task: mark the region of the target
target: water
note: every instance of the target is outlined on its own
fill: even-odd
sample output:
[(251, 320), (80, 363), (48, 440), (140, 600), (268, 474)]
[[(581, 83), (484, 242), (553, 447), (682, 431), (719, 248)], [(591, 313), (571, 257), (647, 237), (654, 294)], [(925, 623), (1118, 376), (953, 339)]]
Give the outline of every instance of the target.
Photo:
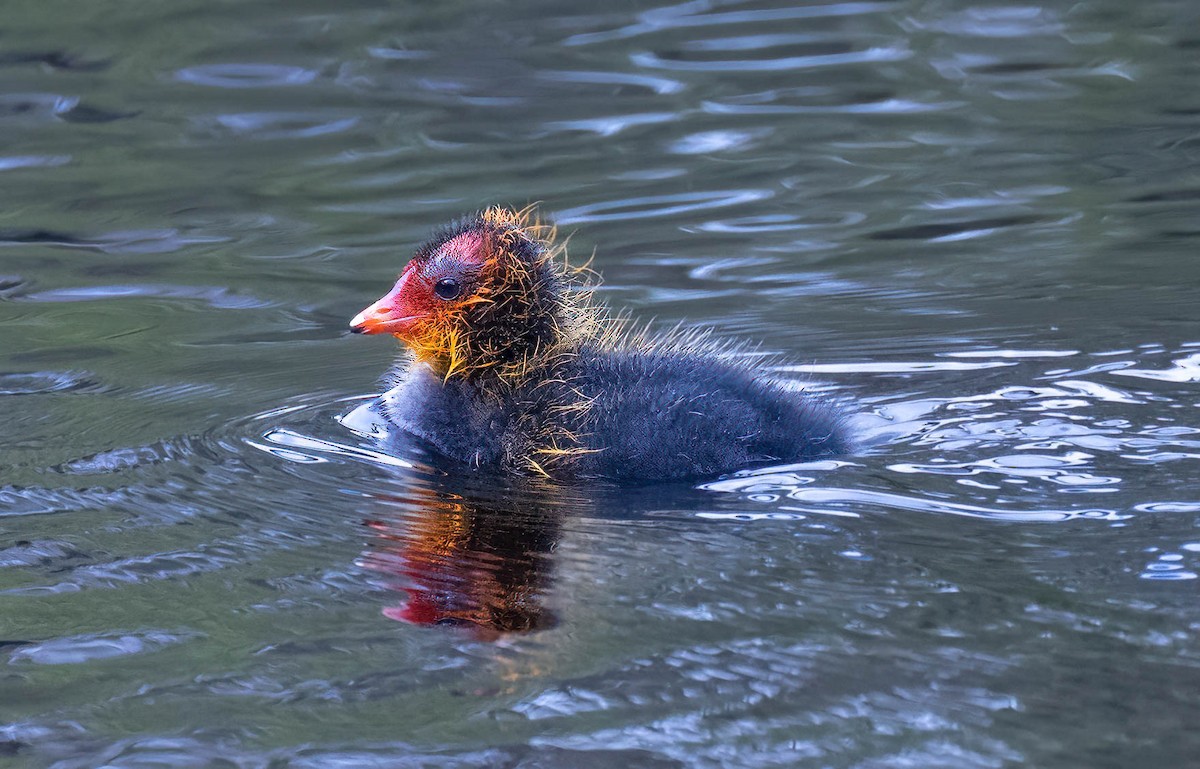
[[(1199, 692), (1200, 352), (1196, 206), (1200, 196), (1200, 14), (1187, 2), (972, 5), (941, 2), (573, 4), (180, 3), (9, 2), (0, 46), (0, 404), (0, 762), (17, 767), (813, 767), (1183, 766), (1195, 761)], [(571, 251), (605, 274), (602, 297), (641, 316), (713, 327), (783, 354), (777, 377), (852, 404), (863, 450), (840, 461), (779, 468), (688, 486), (580, 489), (476, 477), (422, 455), (379, 455), (362, 410), (393, 354), (389, 341), (347, 337), (346, 319), (381, 293), (429, 228), (486, 204), (534, 202), (573, 235)]]

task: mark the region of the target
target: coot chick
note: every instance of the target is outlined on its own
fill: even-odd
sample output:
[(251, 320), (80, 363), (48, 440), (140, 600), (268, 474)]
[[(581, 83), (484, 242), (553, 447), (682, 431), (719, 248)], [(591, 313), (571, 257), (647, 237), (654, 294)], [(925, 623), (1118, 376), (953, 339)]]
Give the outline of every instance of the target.
[(845, 453), (849, 443), (843, 417), (830, 405), (787, 390), (764, 376), (740, 350), (695, 333), (637, 331), (593, 302), (569, 265), (552, 228), (534, 222), (527, 211), (491, 208), (445, 227), (416, 251), (390, 292), (352, 319), (351, 330), (365, 334), (390, 333), (407, 345), (412, 357), (394, 370), (393, 387), (380, 398), (379, 411), (399, 431), (420, 437), (444, 455), (475, 466), (568, 479), (600, 478), (621, 481), (709, 478), (762, 463), (801, 461)]

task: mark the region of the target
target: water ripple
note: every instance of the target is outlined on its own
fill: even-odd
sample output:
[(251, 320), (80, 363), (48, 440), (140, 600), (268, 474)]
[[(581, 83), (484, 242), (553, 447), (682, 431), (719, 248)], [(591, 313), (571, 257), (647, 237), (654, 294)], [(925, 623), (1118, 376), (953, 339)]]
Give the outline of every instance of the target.
[(1096, 476), (1079, 470), (1088, 465), (1095, 455), (1079, 452), (1068, 452), (1060, 456), (1029, 453), (994, 457), (961, 463), (945, 462), (921, 464), (902, 463), (890, 465), (889, 469), (895, 472), (909, 474), (926, 473), (959, 477), (985, 475), (994, 475), (1004, 478), (1033, 478), (1071, 487), (1088, 486), (1111, 486), (1119, 483), (1121, 478)]
[(83, 391), (96, 392), (104, 388), (87, 374), (68, 372), (50, 372), (12, 373), (0, 373), (0, 396), (24, 395)]
[(98, 301), (127, 298), (143, 298), (147, 297), (200, 300), (214, 307), (225, 309), (255, 309), (269, 307), (271, 303), (249, 296), (237, 294), (222, 286), (185, 286), (140, 284), (94, 286), (53, 289), (26, 294), (21, 298), (27, 301), (52, 303)]
[(177, 251), (190, 245), (225, 242), (227, 237), (203, 234), (187, 234), (175, 229), (113, 231), (91, 236), (77, 235), (62, 231), (37, 229), (25, 230), (0, 230), (0, 246), (19, 245), (46, 245), (67, 248), (91, 250), (113, 254), (156, 254)]
[(318, 463), (326, 460), (323, 455), (341, 456), (385, 466), (412, 468), (413, 464), (401, 458), (379, 452), (303, 435), (287, 429), (273, 429), (263, 434), (263, 439), (274, 445), (268, 445), (250, 440), (246, 441), (248, 445), (288, 461), (304, 464)]
[(771, 92), (767, 94), (746, 95), (725, 101), (705, 101), (702, 106), (705, 112), (713, 114), (752, 115), (823, 114), (878, 114), (883, 115), (914, 114), (945, 111), (961, 107), (964, 103), (956, 101), (928, 102), (885, 96), (864, 95), (861, 101), (846, 101), (836, 104), (801, 104), (773, 103), (783, 100), (784, 92)]
[[(794, 231), (821, 228), (851, 226), (861, 223), (866, 217), (860, 212), (827, 213), (825, 220), (812, 215), (782, 214), (769, 214), (721, 219), (711, 219), (698, 224), (695, 229), (702, 231), (737, 234), (745, 234)], [(769, 261), (756, 262), (750, 257), (746, 261), (738, 260), (741, 264), (769, 263)], [(718, 260), (727, 264), (729, 260)]]
[(628, 114), (564, 121), (549, 121), (543, 125), (549, 131), (579, 131), (595, 133), (601, 136), (607, 137), (615, 135), (631, 127), (643, 125), (649, 125), (673, 122), (678, 116), (671, 112), (657, 112), (655, 113)]
[(738, 151), (747, 150), (760, 140), (770, 135), (771, 129), (758, 129), (754, 130), (719, 130), (694, 133), (675, 140), (667, 147), (670, 153), (683, 155)]
[(82, 55), (60, 50), (36, 50), (32, 51), (8, 51), (0, 54), (0, 66), (8, 66), (24, 64), (39, 64), (58, 70), (81, 73), (98, 72), (106, 69), (112, 64), (110, 60), (89, 58)]
[(619, 72), (595, 71), (544, 70), (538, 73), (539, 78), (550, 81), (577, 84), (616, 85), (630, 85), (648, 89), (659, 95), (675, 94), (683, 90), (684, 86), (680, 81), (669, 78)]
[(1062, 20), (1056, 10), (1030, 5), (1008, 7), (998, 6), (979, 6), (947, 14), (922, 23), (910, 18), (906, 22), (907, 26), (935, 30), (968, 37), (987, 38), (1022, 38), (1042, 36), (1046, 37), (1063, 35), (1066, 30)]
[(1009, 361), (964, 362), (960, 361), (889, 361), (873, 363), (845, 363), (789, 365), (777, 367), (778, 371), (800, 373), (905, 373), (955, 371), (970, 371), (1009, 367), (1018, 364)]
[(764, 189), (750, 189), (672, 194), (630, 198), (614, 201), (607, 201), (563, 210), (556, 213), (554, 219), (559, 224), (569, 224), (650, 218), (734, 206), (770, 198), (774, 192)]
[(718, 27), (725, 29), (737, 24), (773, 23), (786, 21), (854, 16), (880, 12), (891, 9), (891, 4), (874, 2), (844, 2), (828, 4), (774, 9), (749, 9), (721, 12), (707, 12), (712, 6), (703, 0), (690, 0), (682, 3), (639, 13), (637, 22), (613, 30), (573, 35), (562, 42), (569, 47), (631, 38), (667, 30), (702, 27)]
[(0, 519), (11, 516), (36, 515), (94, 509), (127, 504), (131, 496), (123, 490), (111, 490), (97, 487), (82, 489), (28, 487), (9, 485), (0, 487)]
[(1120, 521), (1131, 517), (1111, 509), (1095, 508), (1065, 509), (1037, 509), (1024, 504), (1007, 508), (999, 506), (989, 507), (893, 493), (844, 488), (814, 487), (794, 488), (785, 483), (763, 483), (758, 478), (751, 476), (741, 481), (727, 481), (718, 486), (707, 484), (700, 488), (738, 493), (752, 493), (760, 497), (767, 491), (778, 492), (787, 503), (776, 505), (778, 510), (814, 515), (861, 515), (863, 511), (873, 512), (877, 510), (910, 511), (1007, 521), (1034, 522), (1062, 522), (1078, 519), (1093, 519), (1105, 521)]
[(23, 646), (10, 655), (10, 664), (29, 663), (45, 665), (83, 664), (94, 661), (150, 653), (168, 646), (186, 642), (196, 635), (191, 633), (175, 633), (163, 631), (143, 630), (133, 634), (120, 634), (110, 633), (59, 638)]
[(946, 242), (986, 236), (1006, 228), (1045, 223), (1046, 218), (1033, 215), (1018, 215), (1003, 217), (993, 217), (955, 222), (933, 223), (884, 229), (871, 233), (869, 237), (876, 240), (928, 240), (932, 242)]
[(211, 64), (184, 68), (176, 71), (175, 78), (182, 82), (199, 85), (224, 88), (261, 88), (304, 85), (312, 82), (319, 76), (316, 71), (300, 67), (270, 64), (229, 63), (230, 64)]
[(664, 57), (651, 52), (633, 53), (630, 58), (634, 64), (645, 68), (690, 72), (772, 72), (792, 70), (802, 70), (841, 65), (901, 61), (912, 56), (911, 52), (904, 48), (887, 46), (847, 52), (792, 56), (775, 59), (749, 60), (734, 59), (712, 60), (686, 60)]
[(71, 161), (71, 156), (67, 155), (44, 156), (38, 155), (24, 155), (22, 156), (0, 156), (0, 171), (40, 167), (56, 167), (65, 165)]
[(50, 93), (8, 93), (0, 95), (0, 121), (9, 121), (33, 119), (40, 121), (52, 119), (68, 113), (79, 105), (80, 98)]
[(332, 117), (316, 113), (294, 112), (246, 112), (248, 113), (225, 114), (206, 120), (199, 121), (201, 125), (217, 126), (223, 131), (262, 140), (301, 139), (320, 137), (347, 131), (359, 124), (360, 117)]
[(1156, 370), (1129, 368), (1112, 371), (1115, 375), (1169, 382), (1181, 383), (1200, 382), (1200, 352), (1173, 360), (1171, 368)]

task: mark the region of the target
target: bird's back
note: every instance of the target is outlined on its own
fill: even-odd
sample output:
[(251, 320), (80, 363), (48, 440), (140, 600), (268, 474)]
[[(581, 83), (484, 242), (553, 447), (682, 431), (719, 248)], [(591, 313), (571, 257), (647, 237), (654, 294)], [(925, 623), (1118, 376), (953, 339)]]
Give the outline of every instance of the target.
[(391, 423), (433, 444), (441, 453), (476, 466), (496, 466), (513, 471), (554, 467), (556, 475), (624, 480), (662, 480), (712, 477), (763, 463), (799, 461), (843, 453), (849, 449), (841, 415), (826, 403), (782, 388), (731, 357), (676, 349), (585, 347), (545, 378), (519, 386), (503, 397), (481, 392), (460, 378), (444, 380), (423, 369), (408, 371), (401, 384), (383, 397), (382, 410)]
[(590, 452), (578, 458), (576, 472), (616, 479), (675, 479), (713, 477), (757, 464), (805, 460), (842, 453), (849, 448), (840, 414), (827, 404), (788, 390), (755, 374), (747, 365), (721, 355), (652, 349), (583, 350), (577, 360), (576, 388), (591, 399), (583, 441)]

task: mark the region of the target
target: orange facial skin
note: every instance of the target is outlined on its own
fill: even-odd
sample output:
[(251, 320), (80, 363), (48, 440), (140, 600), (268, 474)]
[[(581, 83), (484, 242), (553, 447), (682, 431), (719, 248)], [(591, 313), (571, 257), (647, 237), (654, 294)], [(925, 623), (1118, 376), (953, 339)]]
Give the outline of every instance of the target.
[(401, 339), (411, 334), (415, 324), (425, 315), (419, 308), (410, 306), (409, 296), (412, 291), (410, 284), (414, 279), (413, 270), (407, 269), (401, 275), (391, 291), (359, 313), (350, 321), (351, 329), (356, 333), (368, 334), (391, 333)]
[(456, 280), (464, 290), (475, 280), (482, 269), (493, 257), (489, 258), (489, 249), (493, 247), (483, 233), (465, 232), (450, 239), (430, 255), (417, 255), (409, 262), (393, 287), (387, 294), (354, 317), (350, 324), (353, 332), (365, 334), (390, 333), (417, 351), (439, 346), (440, 337), (447, 332), (464, 308), (487, 300), (477, 293), (467, 296), (442, 297), (437, 294), (435, 288), (440, 280)]

